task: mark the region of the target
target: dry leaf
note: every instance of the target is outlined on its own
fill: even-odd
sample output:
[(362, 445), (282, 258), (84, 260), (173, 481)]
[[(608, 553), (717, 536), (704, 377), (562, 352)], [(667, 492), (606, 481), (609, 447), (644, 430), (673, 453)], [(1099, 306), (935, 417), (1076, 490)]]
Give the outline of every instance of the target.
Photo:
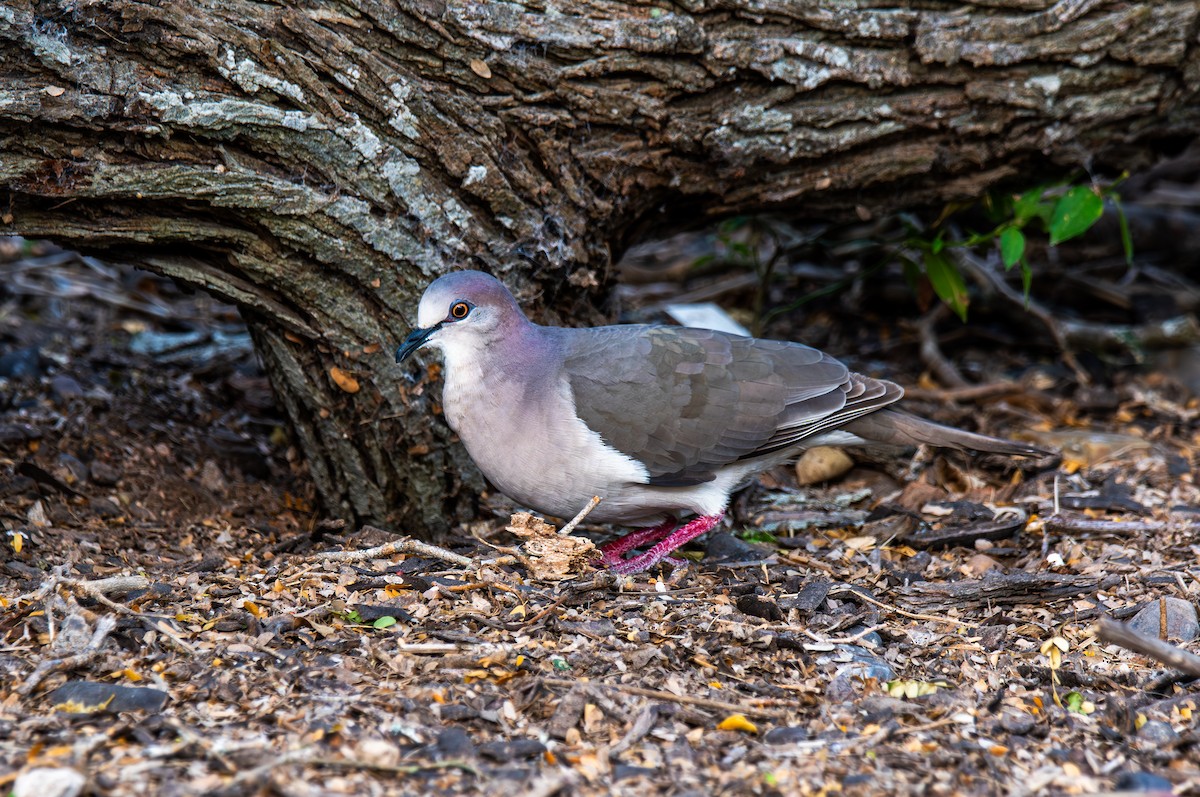
[(720, 730), (730, 730), (756, 734), (758, 731), (757, 726), (752, 723), (743, 714), (733, 714), (721, 721), (721, 723), (716, 727)]
[(592, 557), (595, 545), (588, 539), (571, 535), (561, 535), (553, 525), (527, 512), (518, 512), (512, 516), (507, 530), (523, 540), (523, 563), (530, 569), (532, 577), (538, 580), (563, 580), (583, 571)]
[(333, 365), (329, 370), (330, 377), (338, 387), (345, 392), (353, 394), (359, 392), (360, 386), (357, 380), (347, 372)]
[(490, 79), (492, 75), (490, 68), (485, 62), (479, 59), (472, 59), (469, 64), (472, 71), (477, 75), (485, 79)]

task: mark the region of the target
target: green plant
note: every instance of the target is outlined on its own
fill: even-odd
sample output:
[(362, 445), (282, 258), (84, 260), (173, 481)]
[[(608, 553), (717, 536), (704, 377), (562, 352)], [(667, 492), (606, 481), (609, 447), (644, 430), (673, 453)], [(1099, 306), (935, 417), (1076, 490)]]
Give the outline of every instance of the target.
[(965, 322), (967, 312), (968, 296), (962, 273), (952, 254), (955, 249), (973, 249), (996, 246), (1006, 271), (1020, 265), (1024, 294), (1028, 300), (1032, 282), (1032, 271), (1027, 254), (1028, 237), (1036, 221), (1047, 236), (1049, 245), (1054, 246), (1084, 234), (1101, 218), (1106, 200), (1111, 201), (1118, 215), (1125, 258), (1132, 265), (1133, 249), (1127, 219), (1116, 190), (1121, 179), (1103, 187), (1094, 183), (1074, 184), (1070, 181), (1042, 184), (1017, 195), (989, 194), (982, 199), (983, 208), (995, 225), (983, 233), (972, 233), (961, 239), (949, 239), (946, 220), (965, 208), (954, 206), (948, 208), (934, 225), (935, 232), (917, 229), (911, 225), (905, 247), (918, 253), (921, 261), (901, 253), (907, 279), (914, 288), (922, 275), (927, 278), (937, 296)]

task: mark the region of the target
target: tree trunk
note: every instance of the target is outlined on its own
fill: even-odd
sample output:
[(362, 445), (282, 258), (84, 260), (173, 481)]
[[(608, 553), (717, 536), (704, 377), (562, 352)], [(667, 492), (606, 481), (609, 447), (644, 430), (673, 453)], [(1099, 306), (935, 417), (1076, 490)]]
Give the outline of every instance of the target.
[(1200, 122), (1200, 11), (1195, 1), (1013, 0), (907, 3), (736, 0), (643, 4), (598, 0), (578, 4), (355, 0), (276, 3), (241, 0), (8, 0), (0, 9), (0, 213), (3, 232), (47, 238), (169, 275), (240, 304), (330, 512), (421, 533), (443, 528), (481, 483), (444, 425), (434, 420), (436, 370), (419, 377), (391, 362), (426, 283), (447, 270), (468, 266), (502, 275), (543, 319), (587, 323), (600, 319), (593, 301), (608, 281), (613, 255), (644, 232), (746, 210), (803, 208), (807, 213), (890, 212), (918, 204), (973, 197), (1004, 179), (1028, 187), (1051, 169), (1135, 165), (1169, 137), (1193, 138)]

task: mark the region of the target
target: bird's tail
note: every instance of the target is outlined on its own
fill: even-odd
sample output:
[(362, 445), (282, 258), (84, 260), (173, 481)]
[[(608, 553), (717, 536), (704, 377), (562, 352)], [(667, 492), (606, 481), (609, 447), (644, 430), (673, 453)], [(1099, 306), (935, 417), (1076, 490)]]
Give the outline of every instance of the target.
[(850, 432), (869, 441), (902, 445), (930, 444), (934, 446), (1018, 456), (1037, 457), (1051, 456), (1052, 452), (1024, 443), (988, 436), (938, 424), (895, 409), (885, 408), (855, 420), (843, 426), (843, 430)]

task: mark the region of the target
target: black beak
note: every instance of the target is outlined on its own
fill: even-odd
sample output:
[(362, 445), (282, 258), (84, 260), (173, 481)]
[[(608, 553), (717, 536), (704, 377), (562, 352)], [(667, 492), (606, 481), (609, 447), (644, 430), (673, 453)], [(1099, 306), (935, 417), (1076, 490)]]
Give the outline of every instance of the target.
[(441, 323), (435, 325), (425, 329), (417, 328), (412, 331), (398, 348), (395, 355), (397, 364), (401, 363), (415, 352), (419, 348), (424, 344), (429, 337), (441, 328)]

